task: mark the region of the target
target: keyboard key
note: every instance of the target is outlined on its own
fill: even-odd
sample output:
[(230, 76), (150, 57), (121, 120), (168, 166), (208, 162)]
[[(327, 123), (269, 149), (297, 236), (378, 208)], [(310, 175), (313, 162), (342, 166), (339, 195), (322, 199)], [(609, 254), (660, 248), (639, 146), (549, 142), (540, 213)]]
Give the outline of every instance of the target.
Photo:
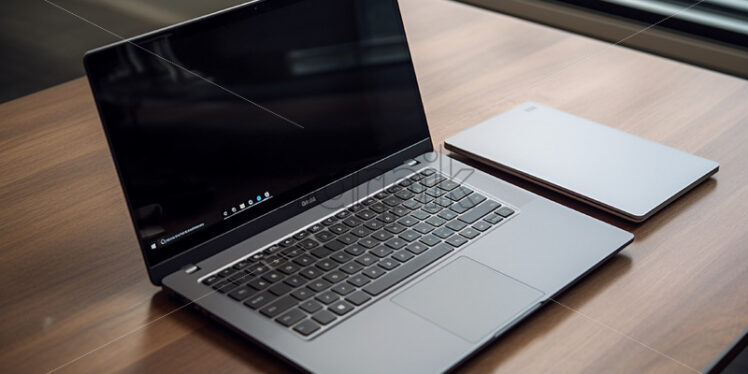
[(308, 266), (314, 263), (315, 259), (308, 255), (302, 255), (293, 260), (293, 262), (301, 266)]
[(496, 224), (502, 221), (503, 219), (504, 218), (497, 214), (491, 214), (484, 218), (484, 222), (485, 221), (491, 224)]
[[(484, 216), (490, 213), (494, 210), (498, 208), (500, 204), (492, 200), (488, 200), (471, 209), (458, 217), (459, 220), (468, 224), (471, 224), (477, 221)], [(457, 204), (462, 205), (462, 202)]]
[(398, 217), (390, 213), (381, 213), (377, 218), (377, 219), (387, 224), (395, 222)]
[(322, 271), (314, 267), (310, 266), (310, 267), (303, 269), (299, 274), (303, 276), (308, 279), (313, 279), (318, 277), (322, 275)]
[(285, 247), (289, 247), (295, 244), (296, 242), (296, 240), (292, 237), (290, 237), (283, 240), (279, 243), (280, 246)]
[(238, 284), (250, 279), (253, 277), (243, 272), (238, 272), (225, 279)]
[(411, 185), (413, 182), (409, 179), (404, 179), (397, 183), (403, 187), (407, 187)]
[(377, 266), (372, 266), (362, 271), (362, 273), (370, 278), (375, 279), (380, 277), (385, 274), (385, 271), (381, 268)]
[(298, 302), (297, 300), (289, 296), (287, 296), (277, 300), (260, 310), (260, 313), (266, 316), (271, 318), (275, 317), (281, 313), (295, 306)]
[(332, 312), (341, 316), (344, 315), (353, 310), (353, 306), (347, 302), (342, 300), (341, 300), (334, 303), (328, 307), (328, 310), (331, 310)]
[(240, 270), (246, 267), (250, 264), (250, 261), (248, 260), (242, 260), (233, 265), (234, 270), (235, 269)]
[(380, 203), (376, 203), (372, 205), (371, 204), (370, 209), (376, 213), (382, 213), (387, 210), (387, 208), (384, 204)]
[(459, 235), (454, 235), (445, 242), (455, 247), (459, 247), (464, 244), (467, 243), (468, 240), (463, 237)]
[(313, 292), (307, 288), (301, 288), (294, 290), (291, 294), (291, 296), (301, 301), (303, 301), (313, 296)]
[(337, 294), (330, 291), (328, 291), (323, 293), (316, 296), (315, 299), (326, 305), (327, 305), (339, 299), (339, 297)]
[(429, 203), (424, 205), (421, 209), (426, 212), (431, 214), (435, 214), (442, 210), (444, 208), (438, 204), (434, 203)]
[(446, 180), (438, 184), (438, 187), (446, 191), (450, 191), (458, 187), (459, 187), (459, 183), (455, 182), (451, 180)]
[(377, 265), (381, 267), (386, 270), (391, 270), (400, 265), (398, 262), (388, 258), (380, 261)]
[(334, 215), (336, 218), (340, 219), (344, 219), (349, 216), (350, 216), (351, 213), (350, 212), (346, 210), (343, 210)]
[(384, 243), (389, 247), (395, 249), (399, 249), (405, 246), (408, 243), (404, 240), (396, 237), (391, 239)]
[(213, 275), (206, 278), (202, 281), (202, 283), (208, 286), (209, 286), (217, 282), (221, 279), (223, 279), (216, 275)]
[(372, 296), (376, 296), (397, 284), (412, 275), (416, 273), (453, 250), (453, 248), (443, 243), (428, 250), (419, 256), (386, 274), (379, 279), (364, 287), (363, 290)]
[(350, 233), (360, 238), (364, 237), (368, 235), (373, 231), (363, 226), (359, 226), (352, 229)]
[(354, 256), (357, 256), (366, 252), (367, 249), (365, 247), (358, 245), (353, 245), (346, 248), (345, 251), (347, 253)]
[(322, 224), (325, 226), (329, 226), (337, 222), (337, 218), (333, 216), (331, 216), (322, 221)]
[(435, 186), (446, 179), (445, 177), (441, 175), (436, 174), (427, 177), (418, 182), (425, 186), (430, 188)]
[(454, 204), (451, 200), (445, 197), (438, 197), (440, 198), (436, 198), (433, 202), (444, 208), (447, 208)]
[(232, 275), (236, 272), (236, 269), (230, 268), (226, 268), (217, 273), (220, 277), (228, 277)]
[(407, 230), (399, 235), (400, 238), (408, 242), (411, 242), (421, 237), (421, 234), (418, 233), (412, 230)]
[(377, 202), (375, 199), (371, 198), (366, 198), (362, 203), (363, 205), (368, 206), (369, 206)]
[(314, 320), (322, 325), (326, 325), (334, 321), (337, 317), (333, 314), (330, 312), (326, 310), (321, 310), (312, 316), (313, 321)]
[(379, 245), (379, 240), (381, 240), (377, 237), (372, 237), (374, 238), (366, 238), (359, 241), (358, 244), (365, 248), (372, 248), (378, 245)]
[(331, 255), (332, 259), (339, 263), (345, 263), (351, 260), (352, 258), (350, 255), (344, 252), (338, 252)]
[(311, 314), (314, 313), (323, 308), (322, 304), (315, 300), (309, 300), (300, 304), (299, 308)]
[(412, 253), (416, 254), (416, 255), (421, 253), (428, 249), (429, 247), (424, 244), (418, 242), (410, 244), (405, 248)]
[(435, 229), (434, 228), (434, 227), (426, 223), (422, 222), (414, 226), (413, 229), (421, 234), (427, 234)]
[(414, 184), (410, 186), (407, 189), (415, 194), (420, 194), (424, 193), (427, 189), (427, 188), (420, 184)]
[(406, 227), (403, 226), (397, 223), (393, 223), (386, 226), (385, 225), (385, 230), (393, 234), (398, 234), (406, 230)]
[(369, 283), (370, 279), (362, 275), (357, 275), (350, 278), (349, 278), (347, 282), (357, 287), (361, 287)]
[(356, 261), (352, 261), (348, 263), (342, 266), (341, 266), (340, 270), (348, 274), (354, 274), (363, 269), (363, 266), (356, 262)]
[(293, 287), (298, 287), (306, 283), (306, 279), (300, 277), (295, 275), (290, 277), (285, 280), (285, 283)]
[(415, 174), (409, 177), (410, 180), (415, 182), (421, 180), (423, 177), (420, 173), (419, 174)]
[(425, 222), (433, 226), (437, 227), (442, 226), (447, 221), (437, 216), (433, 216), (428, 219)]
[(384, 190), (390, 194), (393, 194), (403, 189), (401, 186), (397, 185), (393, 185), (389, 187)]
[(355, 217), (350, 217), (344, 220), (343, 219), (343, 223), (350, 227), (355, 227), (363, 223), (363, 221)]
[(387, 256), (394, 251), (390, 248), (386, 246), (380, 246), (376, 248), (369, 251), (371, 253), (378, 257), (382, 258)]
[(414, 200), (408, 200), (404, 202), (401, 205), (411, 210), (415, 210), (420, 208), (422, 205), (422, 204)]
[(465, 223), (458, 220), (454, 220), (450, 222), (445, 226), (452, 230), (457, 231), (461, 230), (467, 226)]
[(399, 198), (396, 196), (392, 195), (382, 200), (383, 203), (391, 207), (393, 207), (399, 205), (403, 200)]
[(472, 226), (475, 229), (482, 232), (487, 230), (491, 227), (493, 227), (488, 223), (483, 221), (479, 221), (481, 222), (478, 222)]
[(460, 236), (461, 235), (469, 239), (472, 239), (476, 237), (480, 234), (480, 232), (472, 228), (468, 228), (460, 232)]
[(337, 239), (345, 244), (351, 244), (355, 243), (358, 239), (356, 236), (349, 234), (346, 234), (339, 236)]
[(424, 176), (429, 176), (434, 174), (435, 172), (436, 174), (436, 170), (432, 168), (426, 168), (419, 173)]
[(257, 290), (262, 290), (266, 288), (271, 284), (267, 281), (261, 278), (256, 278), (246, 284)]
[(261, 307), (267, 304), (276, 299), (276, 296), (271, 294), (267, 292), (265, 292), (252, 296), (243, 303), (252, 309), (256, 309)]
[(407, 208), (401, 205), (395, 207), (390, 210), (390, 214), (391, 213), (399, 217), (402, 217), (407, 215), (410, 213), (410, 209)]
[(356, 203), (354, 204), (348, 208), (348, 210), (354, 213), (358, 212), (366, 208), (365, 207), (363, 204), (359, 203)]
[(291, 263), (286, 263), (278, 269), (280, 271), (285, 274), (289, 275), (296, 272), (300, 269), (298, 266)]
[(420, 222), (414, 217), (410, 216), (408, 216), (399, 220), (398, 223), (404, 226), (409, 227), (410, 227)]
[(346, 300), (354, 305), (359, 306), (371, 299), (371, 296), (361, 291), (357, 291), (347, 296), (345, 299)]
[(384, 241), (389, 239), (394, 236), (393, 235), (393, 234), (385, 230), (380, 230), (371, 235), (373, 236), (372, 237), (380, 241)]
[(333, 284), (337, 283), (347, 278), (346, 274), (338, 270), (335, 270), (323, 276), (323, 280), (324, 279)]
[(309, 283), (307, 287), (316, 292), (320, 292), (324, 290), (325, 290), (331, 286), (331, 283), (325, 280), (321, 279)]
[(418, 210), (413, 212), (410, 215), (420, 220), (424, 220), (428, 218), (431, 215), (422, 210)]
[(378, 261), (378, 259), (372, 255), (371, 255), (367, 253), (358, 257), (355, 261), (360, 264), (364, 266), (368, 266)]
[(300, 255), (304, 253), (304, 252), (301, 248), (295, 247), (290, 247), (292, 248), (287, 248), (282, 251), (280, 253), (288, 259), (290, 259)]
[(514, 209), (513, 211), (511, 208), (505, 206), (501, 208), (495, 213), (505, 218), (508, 217), (514, 213)]
[(429, 246), (434, 246), (439, 243), (440, 243), (441, 240), (437, 237), (433, 235), (428, 235), (419, 239), (420, 242), (425, 244)]
[(375, 231), (383, 227), (384, 225), (384, 223), (378, 220), (370, 220), (365, 223), (364, 226), (372, 230), (373, 231)]
[(316, 233), (322, 230), (324, 227), (323, 225), (318, 223), (311, 226), (308, 230), (311, 233)]
[(414, 197), (414, 193), (406, 189), (402, 189), (404, 190), (399, 191), (396, 193), (394, 195), (402, 200), (408, 200)]
[(435, 187), (432, 188), (430, 188), (425, 191), (426, 194), (435, 198), (437, 198), (445, 194), (447, 192), (443, 190)]
[(294, 289), (292, 287), (285, 283), (278, 283), (268, 288), (269, 289), (267, 290), (275, 295), (280, 296), (284, 295)]
[(454, 201), (458, 201), (464, 198), (473, 192), (474, 191), (464, 186), (461, 186), (456, 189), (445, 195), (445, 197), (446, 197)]
[(333, 225), (329, 228), (331, 233), (337, 234), (339, 235), (344, 233), (348, 231), (349, 227), (343, 224), (338, 223)]
[(292, 309), (292, 310), (284, 314), (276, 319), (277, 322), (284, 326), (289, 327), (294, 324), (300, 321), (306, 317), (305, 313), (298, 309)]
[(369, 220), (375, 217), (376, 213), (368, 209), (366, 209), (356, 213), (357, 217), (365, 221)]
[(485, 200), (486, 200), (485, 196), (478, 193), (473, 193), (466, 198), (451, 206), (450, 209), (458, 213), (463, 213), (472, 208), (476, 206)]
[(432, 234), (442, 239), (445, 239), (449, 237), (454, 234), (454, 231), (446, 227), (442, 227), (433, 231)]
[(316, 232), (315, 236), (319, 241), (324, 242), (328, 241), (332, 239), (337, 235), (330, 231), (322, 231), (317, 233)]
[(285, 277), (285, 275), (276, 270), (272, 270), (272, 271), (265, 273), (262, 277), (263, 279), (269, 281), (267, 282), (273, 283), (280, 280)]
[(309, 232), (305, 231), (301, 231), (293, 235), (293, 238), (297, 240), (301, 240), (305, 238), (309, 235)]
[[(333, 252), (331, 250), (324, 247), (320, 247), (310, 251), (312, 252), (309, 253), (318, 258), (323, 258), (327, 256)], [(340, 243), (340, 246), (342, 247), (346, 246), (344, 244), (337, 241), (334, 242)]]
[(406, 262), (414, 257), (414, 255), (408, 251), (404, 250), (397, 252), (396, 254), (392, 256), (393, 258), (400, 262)]
[(240, 301), (250, 296), (256, 292), (254, 289), (244, 286), (243, 286), (234, 290), (227, 295), (231, 297), (231, 298), (235, 300)]
[(337, 285), (330, 289), (340, 295), (344, 296), (354, 291), (356, 289), (351, 285), (349, 284), (344, 282)]
[(424, 193), (420, 193), (422, 194), (419, 194), (414, 197), (414, 201), (419, 202), (417, 203), (425, 204), (429, 203), (435, 199), (431, 196)]
[(314, 322), (310, 320), (305, 320), (294, 327), (293, 330), (304, 336), (308, 336), (316, 331), (320, 329), (320, 326)]
[(338, 265), (336, 262), (330, 259), (323, 259), (315, 264), (317, 267), (324, 271), (330, 271), (336, 268)]

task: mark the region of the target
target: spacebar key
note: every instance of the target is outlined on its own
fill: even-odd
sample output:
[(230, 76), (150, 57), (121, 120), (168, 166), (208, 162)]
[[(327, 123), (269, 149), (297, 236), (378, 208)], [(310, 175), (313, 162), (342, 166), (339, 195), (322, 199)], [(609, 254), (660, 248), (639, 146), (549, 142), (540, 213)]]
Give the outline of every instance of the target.
[(363, 288), (363, 290), (373, 296), (378, 295), (437, 260), (452, 251), (453, 247), (443, 243), (428, 250), (409, 262), (404, 264), (383, 276), (376, 281)]

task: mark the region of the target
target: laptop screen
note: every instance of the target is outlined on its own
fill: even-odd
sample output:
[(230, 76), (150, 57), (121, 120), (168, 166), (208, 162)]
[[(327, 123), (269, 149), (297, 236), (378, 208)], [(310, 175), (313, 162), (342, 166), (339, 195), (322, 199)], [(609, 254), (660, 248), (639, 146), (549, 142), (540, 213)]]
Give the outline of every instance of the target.
[(86, 68), (144, 253), (149, 265), (155, 265), (205, 241), (252, 220), (366, 166), (429, 137), (427, 126), (396, 0), (275, 0), (244, 6), (89, 53), (86, 58)]

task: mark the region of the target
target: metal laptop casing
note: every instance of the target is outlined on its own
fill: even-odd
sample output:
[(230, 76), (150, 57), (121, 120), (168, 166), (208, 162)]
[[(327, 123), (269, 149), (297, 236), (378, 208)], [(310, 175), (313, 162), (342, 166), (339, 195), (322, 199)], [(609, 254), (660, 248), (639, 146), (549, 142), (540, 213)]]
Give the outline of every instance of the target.
[[(552, 296), (561, 291), (631, 242), (634, 235), (511, 185), (445, 156), (428, 153), (417, 158), (419, 165), (414, 167), (403, 165), (375, 179), (280, 224), (197, 264), (199, 270), (190, 274), (178, 272), (163, 278), (164, 286), (189, 300), (217, 320), (300, 368), (312, 372), (337, 373), (364, 372), (379, 373), (390, 372), (429, 373), (444, 371), (455, 366), (539, 307)], [(234, 261), (281, 239), (345, 206), (422, 167), (434, 167), (486, 195), (511, 204), (519, 209), (519, 214), (475, 241), (449, 254), (418, 274), (387, 292), (382, 299), (357, 312), (335, 327), (310, 340), (304, 339), (299, 335), (222, 294), (216, 292), (198, 282), (200, 278)], [(535, 302), (521, 306), (521, 310), (475, 342), (468, 341), (394, 303), (392, 299), (415, 283), (463, 256), (488, 266), (537, 290), (542, 294)], [(475, 297), (481, 297), (481, 284), (474, 284)]]
[(444, 143), (447, 149), (551, 189), (631, 221), (642, 222), (671, 202), (718, 171), (718, 163), (582, 118), (534, 102), (527, 102), (448, 138)]

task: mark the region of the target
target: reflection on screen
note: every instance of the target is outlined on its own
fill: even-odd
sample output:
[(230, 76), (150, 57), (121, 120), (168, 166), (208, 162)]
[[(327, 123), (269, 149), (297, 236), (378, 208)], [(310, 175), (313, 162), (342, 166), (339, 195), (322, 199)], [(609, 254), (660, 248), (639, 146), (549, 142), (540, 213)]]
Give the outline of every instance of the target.
[(201, 242), (428, 137), (427, 128), (396, 1), (384, 0), (317, 0), (295, 1), (276, 0), (257, 7), (247, 6), (143, 38), (92, 53), (87, 59), (88, 72), (142, 245), (148, 249), (150, 264), (155, 264)]

